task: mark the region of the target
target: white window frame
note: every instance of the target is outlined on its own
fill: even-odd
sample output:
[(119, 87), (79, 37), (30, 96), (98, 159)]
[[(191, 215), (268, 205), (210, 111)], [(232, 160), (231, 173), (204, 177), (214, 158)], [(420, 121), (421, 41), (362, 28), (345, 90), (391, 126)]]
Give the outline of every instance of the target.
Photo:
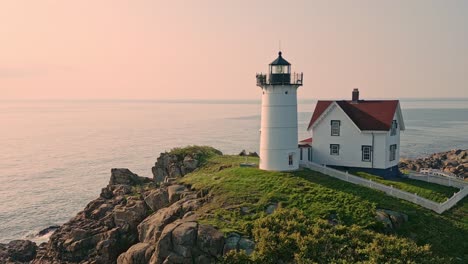
[(331, 136), (340, 136), (340, 132), (342, 131), (340, 131), (341, 121), (339, 120), (331, 120), (330, 124), (331, 126)]
[(396, 155), (397, 145), (395, 144), (391, 145), (390, 146), (390, 150), (389, 148), (390, 153), (389, 157), (389, 161), (395, 161), (396, 159)]
[(395, 136), (397, 134), (397, 130), (398, 126), (397, 120), (393, 120), (392, 122), (390, 135), (393, 136)]
[[(365, 162), (371, 162), (372, 160), (372, 146), (368, 145), (363, 145), (362, 148), (362, 161)], [(365, 157), (368, 156), (368, 158)]]
[(330, 155), (339, 156), (340, 145), (338, 144), (330, 144)]
[(293, 153), (289, 153), (288, 156), (288, 162), (289, 166), (293, 166), (294, 164), (294, 162)]

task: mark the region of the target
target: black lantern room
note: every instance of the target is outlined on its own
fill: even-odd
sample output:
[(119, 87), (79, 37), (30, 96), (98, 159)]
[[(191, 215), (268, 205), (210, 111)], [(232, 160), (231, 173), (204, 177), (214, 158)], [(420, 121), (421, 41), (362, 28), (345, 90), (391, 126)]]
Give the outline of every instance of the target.
[(256, 75), (257, 81), (257, 86), (262, 87), (262, 88), (266, 85), (289, 85), (302, 86), (303, 82), (303, 73), (291, 73), (291, 64), (282, 57), (282, 53), (281, 50), (278, 54), (278, 58), (272, 62), (269, 66), (269, 74), (265, 74), (261, 73)]
[(291, 64), (282, 57), (282, 53), (281, 51), (277, 54), (279, 55), (277, 59), (273, 61), (270, 65), (270, 83), (273, 84), (289, 84), (291, 79)]

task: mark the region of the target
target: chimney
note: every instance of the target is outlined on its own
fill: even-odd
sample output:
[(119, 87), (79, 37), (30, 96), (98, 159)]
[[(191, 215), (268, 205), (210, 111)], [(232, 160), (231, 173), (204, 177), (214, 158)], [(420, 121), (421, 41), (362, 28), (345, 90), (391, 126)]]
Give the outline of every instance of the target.
[(355, 88), (352, 93), (352, 103), (358, 103), (359, 101), (359, 92), (358, 88)]

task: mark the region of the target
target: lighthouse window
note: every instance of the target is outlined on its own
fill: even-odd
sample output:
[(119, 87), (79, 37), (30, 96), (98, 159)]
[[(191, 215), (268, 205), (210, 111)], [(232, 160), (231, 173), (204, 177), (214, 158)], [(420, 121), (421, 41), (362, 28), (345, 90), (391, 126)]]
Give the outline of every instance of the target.
[(272, 72), (272, 74), (285, 74), (289, 73), (289, 70), (287, 65), (274, 65), (271, 70)]
[(338, 120), (331, 120), (331, 136), (340, 136), (340, 121)]
[(288, 91), (285, 91), (285, 94), (288, 94)]
[(339, 155), (339, 153), (340, 145), (338, 144), (330, 144), (330, 155)]
[(293, 164), (293, 154), (289, 154), (288, 156), (288, 160), (289, 166), (292, 166)]

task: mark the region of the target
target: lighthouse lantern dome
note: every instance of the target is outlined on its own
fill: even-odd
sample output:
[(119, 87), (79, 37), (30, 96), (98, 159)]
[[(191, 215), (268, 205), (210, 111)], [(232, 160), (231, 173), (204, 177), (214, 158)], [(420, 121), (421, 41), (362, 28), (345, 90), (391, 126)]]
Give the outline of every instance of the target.
[(269, 66), (270, 66), (270, 83), (273, 84), (290, 84), (291, 76), (291, 64), (286, 60), (282, 57), (282, 53), (281, 51), (277, 54), (279, 55), (277, 59), (272, 62)]
[(281, 51), (277, 54), (279, 55), (278, 58), (273, 61), (270, 65), (270, 74), (290, 74), (290, 70), (291, 64), (286, 60), (282, 57), (282, 53)]

